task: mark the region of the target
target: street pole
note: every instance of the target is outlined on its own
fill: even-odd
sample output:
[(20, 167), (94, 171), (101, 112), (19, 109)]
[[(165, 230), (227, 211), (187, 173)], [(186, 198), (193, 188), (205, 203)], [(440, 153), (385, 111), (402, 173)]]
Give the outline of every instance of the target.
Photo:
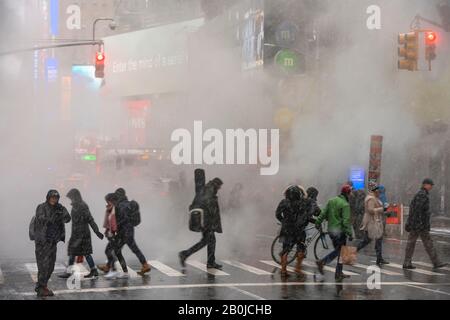
[(42, 46), (37, 46), (30, 48), (17, 49), (3, 52), (0, 52), (0, 56), (14, 54), (19, 53), (30, 52), (48, 49), (62, 48), (65, 47), (86, 46), (91, 45), (89, 46), (96, 45), (103, 45), (103, 41), (99, 40), (101, 41), (84, 41), (68, 43), (61, 44), (57, 44)]
[(96, 19), (93, 23), (93, 35), (92, 40), (95, 41), (96, 35), (96, 26), (98, 22), (103, 21), (108, 21), (115, 22), (115, 20), (111, 18), (100, 18)]

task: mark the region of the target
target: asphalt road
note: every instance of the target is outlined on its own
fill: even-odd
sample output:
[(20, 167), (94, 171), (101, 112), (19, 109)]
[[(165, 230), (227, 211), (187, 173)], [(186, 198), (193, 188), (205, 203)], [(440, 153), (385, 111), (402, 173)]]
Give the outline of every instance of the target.
[[(171, 261), (148, 260), (154, 268), (148, 276), (140, 277), (134, 272), (140, 268), (136, 260), (129, 259), (131, 279), (107, 280), (102, 276), (96, 280), (81, 280), (79, 288), (70, 289), (65, 280), (59, 279), (56, 275), (64, 270), (64, 262), (59, 261), (48, 287), (55, 291), (56, 296), (48, 299), (82, 299), (86, 300), (107, 299), (119, 300), (138, 299), (169, 299), (182, 300), (186, 299), (201, 300), (217, 299), (258, 300), (289, 299), (346, 299), (382, 300), (397, 299), (403, 300), (414, 299), (450, 299), (450, 267), (439, 270), (433, 270), (420, 242), (417, 244), (414, 262), (419, 269), (406, 272), (401, 268), (405, 242), (393, 239), (386, 239), (384, 249), (386, 259), (393, 263), (382, 268), (380, 278), (380, 287), (368, 288), (368, 281), (373, 284), (373, 275), (367, 272), (367, 267), (374, 265), (374, 252), (372, 244), (358, 255), (358, 265), (343, 267), (352, 276), (340, 283), (334, 280), (334, 272), (332, 264), (326, 271), (323, 279), (318, 275), (312, 255), (305, 260), (304, 269), (305, 275), (299, 277), (292, 272), (287, 280), (280, 278), (279, 269), (270, 258), (270, 249), (271, 235), (256, 235), (260, 247), (250, 252), (240, 252), (231, 257), (218, 257), (218, 261), (225, 266), (222, 271), (212, 269), (206, 270), (203, 260), (207, 254), (205, 249), (191, 259), (185, 270), (181, 268), (176, 257)], [(38, 299), (34, 291), (34, 283), (36, 275), (35, 261), (4, 260), (0, 260), (0, 299)], [(436, 244), (443, 261), (450, 261), (450, 242), (440, 240)], [(87, 272), (87, 265), (78, 265), (79, 273)]]

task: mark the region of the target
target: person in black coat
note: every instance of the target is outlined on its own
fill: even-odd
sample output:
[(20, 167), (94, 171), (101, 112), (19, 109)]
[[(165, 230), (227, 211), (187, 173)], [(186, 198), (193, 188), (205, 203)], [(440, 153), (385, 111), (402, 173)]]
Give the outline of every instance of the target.
[[(85, 256), (87, 262), (90, 268), (90, 273), (84, 277), (86, 278), (98, 278), (98, 272), (91, 254), (93, 253), (91, 240), (91, 235), (89, 227), (91, 227), (95, 234), (102, 240), (104, 236), (100, 231), (92, 216), (88, 206), (83, 200), (80, 191), (77, 189), (72, 189), (68, 192), (67, 196), (71, 201), (72, 208), (71, 212), (72, 224), (72, 231), (68, 246), (68, 255), (69, 257), (68, 270), (74, 265), (76, 256)], [(71, 272), (66, 272), (58, 277), (67, 278), (71, 276)]]
[(405, 258), (403, 266), (404, 269), (415, 269), (416, 267), (412, 265), (412, 256), (413, 256), (417, 239), (420, 237), (425, 248), (433, 264), (434, 268), (441, 268), (447, 265), (447, 263), (443, 263), (439, 260), (432, 240), (430, 236), (431, 218), (429, 192), (433, 189), (434, 183), (431, 179), (427, 178), (422, 182), (422, 187), (414, 197), (410, 205), (410, 209), (408, 219), (405, 225), (405, 230), (409, 232), (407, 244), (405, 252)]
[(301, 266), (306, 254), (306, 248), (304, 244), (306, 237), (305, 228), (312, 218), (313, 213), (312, 206), (309, 200), (304, 197), (304, 194), (298, 186), (292, 185), (287, 188), (284, 193), (285, 198), (279, 204), (276, 210), (276, 217), (279, 222), (281, 222), (280, 241), (283, 246), (281, 253), (280, 251), (281, 265), (281, 276), (287, 276), (288, 255), (294, 246), (297, 246), (296, 250), (297, 261), (295, 270), (297, 274), (301, 274)]
[(187, 258), (207, 245), (207, 268), (222, 269), (221, 265), (216, 263), (215, 258), (215, 252), (216, 242), (215, 233), (222, 233), (222, 228), (219, 204), (217, 194), (223, 184), (222, 179), (216, 178), (207, 183), (203, 188), (199, 188), (193, 201), (190, 207), (190, 210), (196, 209), (200, 209), (204, 210), (204, 228), (202, 232), (202, 239), (196, 244), (190, 248), (179, 253), (180, 262), (183, 268), (185, 267), (185, 262)]
[(56, 260), (57, 247), (57, 243), (61, 241), (65, 242), (65, 223), (70, 222), (71, 218), (66, 208), (59, 203), (60, 196), (57, 190), (50, 190), (47, 194), (45, 203), (40, 204), (37, 208), (34, 223), (34, 232), (35, 250), (38, 272), (38, 281), (35, 290), (39, 297), (54, 296), (53, 292), (47, 288), (48, 281), (53, 273)]

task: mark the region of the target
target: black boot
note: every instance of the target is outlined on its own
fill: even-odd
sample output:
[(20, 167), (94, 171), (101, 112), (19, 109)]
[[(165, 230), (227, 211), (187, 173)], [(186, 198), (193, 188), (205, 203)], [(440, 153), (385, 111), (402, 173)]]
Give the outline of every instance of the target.
[(89, 279), (91, 279), (89, 278), (96, 279), (98, 278), (98, 273), (97, 269), (91, 269), (90, 273), (87, 275), (83, 277)]
[(63, 273), (58, 275), (58, 277), (63, 279), (67, 279), (73, 274), (66, 272)]
[(179, 256), (179, 261), (182, 268), (185, 268), (186, 266), (185, 262), (186, 260), (186, 255), (184, 251), (181, 251), (178, 256)]
[(224, 267), (223, 266), (214, 262), (215, 263), (211, 263), (211, 264), (209, 263), (207, 264), (207, 268), (210, 269), (212, 268), (220, 270)]
[(449, 264), (447, 263), (439, 263), (435, 265), (434, 265), (433, 269), (437, 269), (445, 267)]
[(403, 270), (404, 269), (412, 270), (417, 268), (411, 264), (404, 264), (403, 266)]
[(378, 258), (376, 262), (377, 266), (381, 267), (382, 265), (386, 265), (390, 264), (390, 263), (382, 258)]

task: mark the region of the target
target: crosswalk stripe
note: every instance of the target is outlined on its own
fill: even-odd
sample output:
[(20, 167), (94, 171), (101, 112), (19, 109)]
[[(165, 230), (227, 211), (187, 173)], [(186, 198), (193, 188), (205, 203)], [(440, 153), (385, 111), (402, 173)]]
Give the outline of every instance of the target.
[(4, 279), (3, 274), (1, 268), (0, 269), (0, 284), (3, 284), (4, 283)]
[(272, 273), (266, 271), (255, 267), (238, 262), (239, 261), (222, 260), (223, 262), (227, 264), (235, 267), (249, 272), (254, 274), (261, 275), (272, 275)]
[(127, 266), (129, 278), (138, 278), (142, 276), (139, 276), (139, 274), (129, 266)]
[(220, 276), (229, 276), (229, 274), (217, 269), (211, 268), (207, 268), (205, 263), (202, 263), (198, 261), (186, 261), (186, 263), (196, 268), (213, 275)]
[[(414, 261), (413, 264), (415, 264), (427, 267), (433, 268), (434, 266), (432, 264), (419, 261)], [(443, 268), (439, 268), (439, 270), (443, 270), (450, 271), (450, 268), (448, 267), (441, 267)]]
[[(430, 271), (423, 269), (415, 268), (417, 269), (408, 269), (408, 271), (414, 272), (427, 275), (445, 275), (440, 273)], [(403, 269), (403, 266), (399, 264), (393, 263), (392, 262), (388, 265), (387, 266), (399, 269)]]
[(88, 275), (90, 273), (85, 267), (82, 263), (78, 263), (78, 264), (73, 265), (71, 269), (72, 271), (72, 272), (81, 274), (83, 276)]
[[(343, 273), (346, 275), (357, 276), (361, 275), (360, 274), (349, 271), (344, 270)], [(310, 267), (316, 267), (316, 264), (309, 261), (303, 261), (303, 264)], [(323, 269), (327, 271), (329, 271), (335, 273), (335, 268), (330, 267), (328, 266), (324, 266)]]
[[(401, 275), (403, 274), (391, 271), (390, 271), (380, 268), (380, 272), (383, 274), (394, 276), (403, 276)], [(364, 265), (359, 263), (356, 263), (351, 266), (355, 267), (367, 270), (368, 266), (369, 267), (368, 265)]]
[[(37, 263), (26, 263), (25, 266), (28, 271), (33, 282), (36, 283), (37, 281), (37, 274), (38, 272)], [(56, 263), (55, 266), (54, 270), (57, 271), (65, 270), (66, 268), (65, 266), (59, 263)], [(51, 281), (51, 280), (52, 279), (48, 280)]]
[[(261, 262), (268, 265), (281, 269), (281, 266), (277, 263), (275, 261), (269, 260), (260, 260), (260, 262)], [(292, 267), (288, 266), (287, 269), (287, 271), (294, 273), (295, 273), (295, 269)], [(303, 273), (307, 275), (313, 275), (315, 274), (308, 271), (302, 270)]]
[(170, 277), (181, 277), (185, 276), (185, 275), (178, 271), (164, 264), (159, 261), (155, 260), (151, 260), (147, 262), (154, 268)]

